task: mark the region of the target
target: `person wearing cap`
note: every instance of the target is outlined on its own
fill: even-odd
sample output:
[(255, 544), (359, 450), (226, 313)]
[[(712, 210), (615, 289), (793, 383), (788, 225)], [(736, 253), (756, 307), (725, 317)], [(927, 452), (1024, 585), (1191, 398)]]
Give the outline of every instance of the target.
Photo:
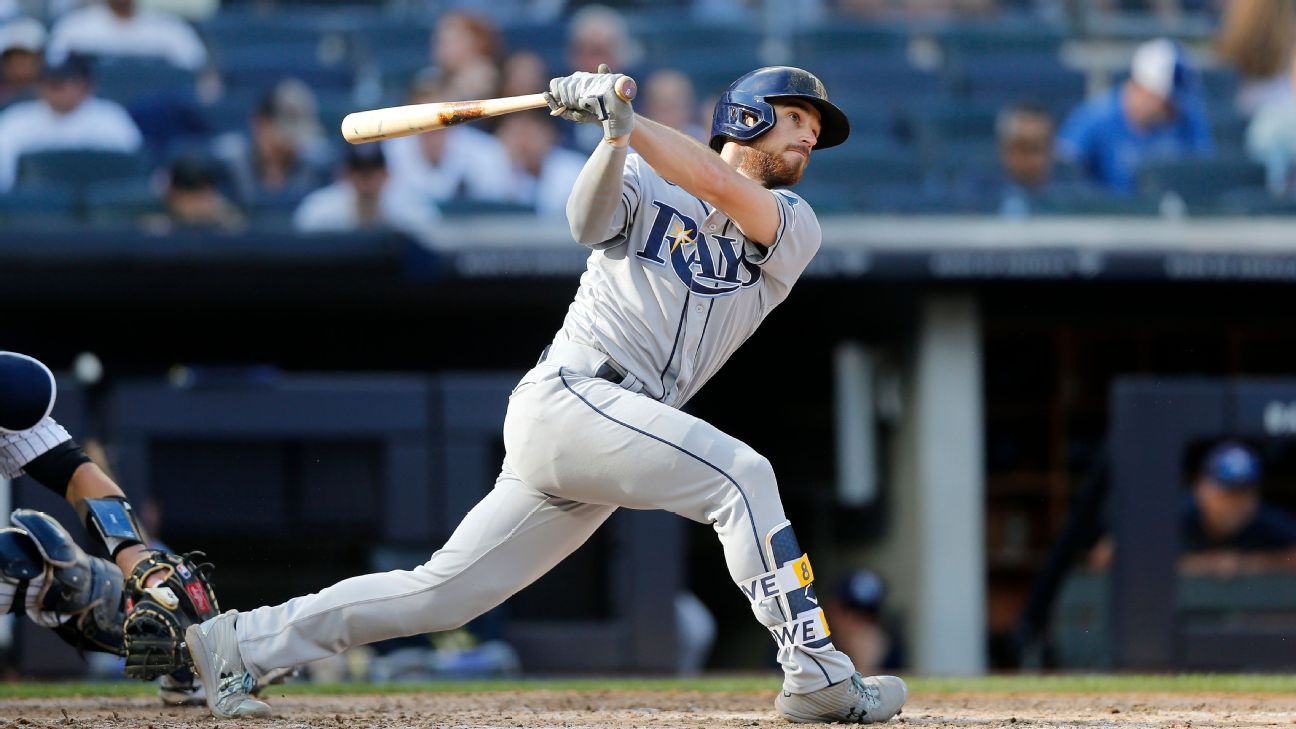
[(143, 231), (156, 235), (165, 235), (181, 230), (196, 230), (233, 233), (241, 232), (248, 226), (244, 214), (217, 189), (220, 178), (218, 166), (214, 161), (200, 154), (189, 154), (178, 157), (169, 167), (164, 198), (165, 212), (145, 216), (140, 222)]
[(55, 23), (51, 31), (49, 49), (52, 56), (75, 53), (99, 57), (155, 58), (182, 69), (198, 72), (207, 62), (206, 48), (193, 28), (178, 18), (161, 12), (139, 8), (134, 0), (103, 0), (68, 13)]
[(440, 219), (438, 210), (433, 206), (415, 205), (404, 199), (400, 190), (391, 184), (382, 147), (370, 144), (350, 147), (343, 167), (337, 181), (306, 196), (293, 215), (293, 228), (300, 233), (340, 232), (371, 229), (389, 229), (402, 231), (420, 240), (430, 239)]
[(1070, 113), (1057, 136), (1058, 159), (1076, 165), (1092, 181), (1114, 192), (1131, 193), (1135, 191), (1137, 170), (1140, 164), (1151, 159), (1211, 154), (1214, 149), (1206, 111), (1198, 89), (1196, 74), (1182, 48), (1172, 40), (1158, 39), (1141, 44), (1134, 53), (1129, 79), (1106, 94), (1087, 101)]
[(837, 582), (827, 610), (832, 628), (834, 643), (851, 658), (857, 668), (863, 671), (900, 668), (902, 664), (900, 645), (881, 620), (886, 596), (885, 584), (878, 574), (868, 569), (858, 569), (848, 574)]
[(290, 201), (295, 206), (308, 193), (329, 182), (336, 158), (319, 121), (317, 100), (313, 90), (299, 79), (286, 78), (274, 86), (262, 99), (250, 119), (249, 134), (234, 132), (220, 136), (213, 143), (213, 154), (231, 170), (240, 202), (247, 207), (260, 203)]
[(1241, 569), (1296, 566), (1296, 519), (1286, 512), (1263, 501), (1260, 488), (1263, 472), (1260, 458), (1251, 447), (1236, 441), (1225, 441), (1212, 448), (1205, 456), (1180, 514), (1180, 533), (1184, 557), (1180, 567), (1187, 571), (1201, 571), (1230, 574)]
[(16, 101), (28, 99), (34, 95), (36, 83), (40, 75), (43, 62), (42, 56), (46, 38), (45, 28), (40, 22), (31, 18), (22, 17), (12, 20), (0, 28), (0, 108)]
[(124, 108), (112, 101), (95, 97), (90, 63), (81, 56), (72, 55), (46, 65), (37, 85), (39, 99), (14, 104), (0, 114), (0, 191), (10, 190), (16, 183), (20, 157), (25, 153), (58, 150), (93, 150), (131, 153), (140, 150), (143, 141), (140, 131)]

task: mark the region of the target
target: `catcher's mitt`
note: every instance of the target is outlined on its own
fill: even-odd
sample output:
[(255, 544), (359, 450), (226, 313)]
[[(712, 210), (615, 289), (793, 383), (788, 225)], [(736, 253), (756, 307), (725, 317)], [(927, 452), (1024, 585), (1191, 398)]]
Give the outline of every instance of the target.
[[(212, 564), (194, 562), (206, 556), (201, 552), (192, 552), (181, 555), (163, 552), (152, 552), (136, 564), (126, 580), (126, 616), (124, 624), (125, 676), (150, 680), (189, 664), (189, 655), (182, 647), (185, 630), (189, 625), (202, 622), (219, 614), (219, 607), (209, 577), (214, 568)], [(162, 574), (162, 580), (151, 587), (144, 587), (155, 574)]]

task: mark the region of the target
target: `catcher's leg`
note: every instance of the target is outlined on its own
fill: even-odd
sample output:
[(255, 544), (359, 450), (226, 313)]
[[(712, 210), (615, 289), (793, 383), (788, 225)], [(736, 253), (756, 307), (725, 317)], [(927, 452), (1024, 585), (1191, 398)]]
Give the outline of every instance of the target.
[[(700, 419), (597, 378), (555, 368), (548, 375), (514, 395), (505, 426), (505, 442), (518, 475), (540, 490), (585, 502), (601, 502), (629, 508), (667, 510), (699, 522), (712, 524), (723, 546), (729, 574), (751, 601), (754, 614), (775, 638), (788, 692), (804, 693), (847, 681), (856, 672), (850, 659), (832, 645), (812, 587), (813, 574), (785, 516), (770, 462), (745, 444)], [(795, 571), (802, 576), (795, 584), (790, 581)], [(774, 590), (776, 578), (786, 589)]]
[(541, 576), (583, 543), (615, 511), (613, 507), (580, 503), (546, 495), (527, 486), (505, 467), (492, 491), (470, 511), (447, 542), (426, 564), (413, 569), (350, 578), (314, 594), (238, 615), (239, 650), (249, 671), (256, 677), (271, 669), (292, 666), (323, 658), (353, 646), (393, 638), (456, 628), (493, 607)]

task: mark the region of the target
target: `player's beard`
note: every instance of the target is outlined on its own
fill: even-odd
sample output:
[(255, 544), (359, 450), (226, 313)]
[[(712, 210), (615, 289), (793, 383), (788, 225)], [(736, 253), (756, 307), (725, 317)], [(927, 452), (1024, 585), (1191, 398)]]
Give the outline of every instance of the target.
[(744, 146), (738, 161), (737, 170), (746, 176), (759, 182), (766, 188), (790, 187), (800, 180), (808, 161), (798, 164), (789, 164), (782, 155), (787, 149), (777, 154), (772, 154), (754, 146)]

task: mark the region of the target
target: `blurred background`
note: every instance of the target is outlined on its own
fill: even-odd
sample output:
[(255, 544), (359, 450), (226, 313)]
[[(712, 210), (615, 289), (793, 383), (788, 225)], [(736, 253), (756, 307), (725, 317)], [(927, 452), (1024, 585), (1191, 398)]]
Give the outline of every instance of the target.
[[(762, 64), (795, 64), (818, 74), (852, 121), (850, 141), (815, 156), (798, 190), (820, 214), (825, 245), (792, 296), (687, 409), (758, 448), (773, 461), (789, 515), (814, 563), (836, 641), (863, 669), (945, 674), (1064, 669), (1291, 670), (1296, 630), (1296, 332), (1296, 166), (1296, 2), (1288, 0), (674, 0), (590, 4), (560, 0), (318, 2), (219, 0), (0, 0), (0, 346), (44, 359), (61, 377), (56, 417), (86, 442), (146, 513), (154, 536), (176, 550), (205, 549), (225, 608), (274, 603), (359, 572), (420, 564), (491, 486), (502, 455), (500, 429), (508, 392), (558, 328), (587, 253), (568, 237), (565, 196), (601, 129), (557, 124), (543, 110), (374, 145), (347, 147), (336, 130), (346, 112), (378, 106), (535, 93), (553, 76), (605, 63), (640, 80), (638, 112), (706, 140), (714, 98), (737, 76)], [(549, 673), (775, 670), (773, 646), (728, 578), (711, 529), (664, 514), (623, 512), (553, 573), (461, 632), (375, 646), (303, 672), (315, 680)], [(85, 659), (22, 620), (0, 630), (7, 676), (113, 675), (113, 665)], [(20, 478), (0, 506), (36, 506), (71, 524), (72, 510)]]

